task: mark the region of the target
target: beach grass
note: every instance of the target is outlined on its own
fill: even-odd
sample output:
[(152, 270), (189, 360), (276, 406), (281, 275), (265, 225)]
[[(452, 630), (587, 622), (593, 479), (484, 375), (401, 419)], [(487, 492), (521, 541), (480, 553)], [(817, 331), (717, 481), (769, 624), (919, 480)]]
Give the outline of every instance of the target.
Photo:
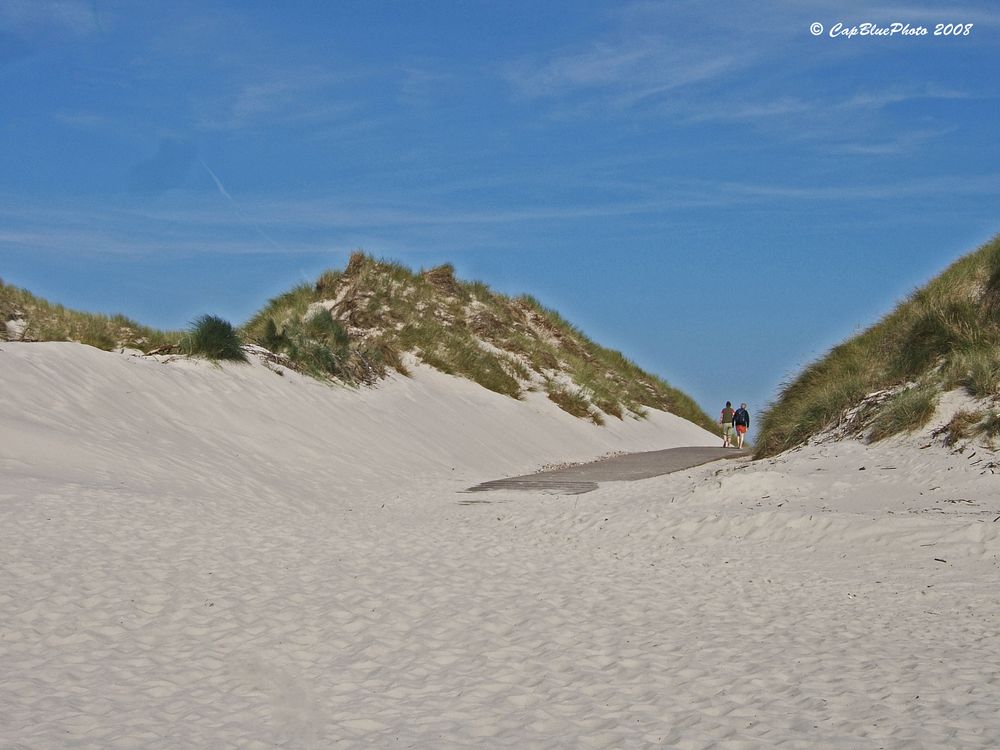
[(993, 441), (1000, 439), (1000, 412), (993, 412), (988, 414), (980, 425), (981, 429), (981, 433)]
[(551, 385), (547, 390), (548, 398), (565, 411), (574, 416), (587, 419), (597, 425), (604, 425), (604, 420), (599, 411), (594, 408), (589, 400), (581, 390), (573, 390), (560, 385)]
[(206, 314), (199, 317), (193, 321), (189, 329), (181, 339), (180, 348), (186, 355), (203, 357), (208, 359), (246, 362), (246, 356), (242, 349), (242, 342), (239, 335), (231, 323), (218, 316)]
[(76, 311), (38, 297), (24, 289), (0, 281), (0, 336), (7, 338), (7, 328), (5, 324), (9, 321), (21, 330), (17, 338), (26, 341), (73, 341), (105, 350), (112, 350), (125, 347), (147, 350), (175, 342), (179, 339), (180, 333), (161, 331), (138, 323), (122, 315), (109, 315)]
[(987, 414), (982, 410), (973, 410), (961, 409), (955, 413), (944, 428), (945, 444), (951, 446), (959, 442), (970, 438), (984, 431), (984, 421)]
[(927, 383), (919, 386), (902, 390), (889, 399), (878, 411), (871, 425), (869, 436), (871, 440), (878, 441), (899, 433), (913, 431), (927, 424), (933, 415), (940, 396), (940, 388), (934, 383)]
[(880, 407), (872, 416), (872, 440), (893, 434), (897, 424), (908, 430), (925, 415), (929, 393), (959, 386), (978, 399), (1000, 397), (1000, 236), (958, 260), (936, 278), (901, 302), (890, 314), (862, 333), (838, 345), (782, 387), (775, 402), (764, 412), (755, 446), (756, 458), (766, 457), (794, 447), (837, 423), (845, 411), (856, 405), (868, 393), (916, 385)]
[[(317, 340), (302, 330), (303, 322), (312, 305), (323, 304), (345, 331), (346, 343), (341, 339), (339, 353), (402, 372), (404, 355), (411, 354), (435, 369), (474, 381), (497, 393), (519, 399), (534, 388), (547, 392), (564, 410), (595, 422), (608, 418), (643, 418), (649, 407), (668, 411), (714, 431), (714, 424), (690, 397), (659, 378), (645, 372), (619, 352), (600, 347), (566, 319), (529, 295), (512, 297), (494, 292), (484, 283), (459, 280), (451, 263), (415, 272), (396, 262), (378, 260), (360, 252), (352, 255), (345, 269), (324, 271), (314, 284), (303, 284), (273, 299), (242, 327), (245, 338), (306, 363), (318, 356), (302, 340)], [(344, 377), (344, 367), (316, 367), (309, 363), (304, 369)], [(568, 392), (555, 376), (562, 374), (575, 386)]]
[(22, 327), (18, 336), (27, 340), (77, 341), (106, 349), (133, 347), (148, 351), (171, 347), (185, 354), (234, 360), (244, 357), (239, 345), (252, 342), (280, 356), (288, 366), (319, 379), (351, 385), (372, 384), (392, 370), (407, 375), (406, 357), (410, 355), (444, 372), (469, 379), (497, 393), (520, 400), (530, 391), (543, 391), (566, 412), (601, 425), (607, 419), (644, 419), (650, 408), (669, 412), (715, 432), (715, 424), (690, 397), (655, 375), (646, 372), (619, 352), (598, 345), (560, 314), (528, 295), (513, 297), (492, 291), (485, 283), (459, 280), (451, 263), (420, 271), (355, 252), (344, 269), (325, 270), (314, 283), (302, 283), (271, 299), (239, 329), (212, 315), (201, 316), (187, 332), (161, 332), (122, 317), (76, 312), (44, 301), (21, 289), (0, 283), (0, 322), (13, 321)]

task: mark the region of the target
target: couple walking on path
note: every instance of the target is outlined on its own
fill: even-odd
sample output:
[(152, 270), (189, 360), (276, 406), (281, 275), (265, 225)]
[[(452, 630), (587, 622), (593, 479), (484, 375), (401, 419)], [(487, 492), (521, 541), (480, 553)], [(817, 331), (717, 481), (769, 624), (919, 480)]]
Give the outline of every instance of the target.
[(723, 447), (732, 447), (732, 436), (734, 428), (737, 436), (737, 448), (742, 449), (746, 433), (750, 425), (750, 419), (746, 403), (742, 403), (738, 409), (733, 409), (731, 402), (727, 401), (721, 414), (720, 423), (722, 427)]

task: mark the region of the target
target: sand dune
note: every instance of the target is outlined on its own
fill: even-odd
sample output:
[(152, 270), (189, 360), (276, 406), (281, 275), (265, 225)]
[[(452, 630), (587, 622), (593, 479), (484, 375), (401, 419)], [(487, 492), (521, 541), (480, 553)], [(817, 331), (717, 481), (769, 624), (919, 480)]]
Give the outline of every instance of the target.
[(715, 437), (667, 414), (596, 427), (564, 414), (542, 397), (520, 403), (430, 370), (355, 393), (264, 369), (114, 355), (70, 344), (4, 344), (0, 356), (5, 415), (0, 424), (0, 748), (512, 747), (519, 748), (997, 747), (1000, 739), (996, 582), (1000, 549), (995, 454), (953, 454), (918, 435), (871, 447), (848, 441), (817, 444), (766, 462), (726, 462), (640, 482), (613, 483), (577, 497), (500, 491), (471, 506), (457, 491), (478, 481), (613, 451), (716, 443)]
[[(299, 482), (338, 493), (372, 488), (381, 494), (389, 479), (440, 479), (447, 470), (478, 478), (481, 472), (522, 472), (537, 468), (540, 462), (590, 459), (609, 451), (717, 443), (713, 435), (675, 416), (651, 410), (649, 419), (610, 420), (604, 429), (563, 413), (542, 394), (532, 393), (522, 403), (486, 390), (471, 382), (414, 363), (415, 378), (396, 376), (374, 388), (351, 389), (325, 385), (286, 369), (282, 378), (258, 364), (250, 366), (178, 358), (171, 360), (112, 354), (70, 343), (5, 344), (0, 366), (7, 398), (17, 406), (3, 426), (12, 452), (4, 460), (24, 463), (41, 476), (119, 483), (125, 479), (158, 488), (163, 481), (201, 488), (206, 481), (230, 489), (233, 484), (257, 483), (281, 490), (282, 482)], [(294, 495), (302, 486), (288, 486)]]

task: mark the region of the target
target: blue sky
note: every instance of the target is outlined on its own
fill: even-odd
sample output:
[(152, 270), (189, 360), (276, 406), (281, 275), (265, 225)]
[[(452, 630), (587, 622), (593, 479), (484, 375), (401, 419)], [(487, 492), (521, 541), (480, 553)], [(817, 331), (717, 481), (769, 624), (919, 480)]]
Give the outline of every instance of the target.
[[(728, 398), (761, 409), (783, 381), (832, 345), (878, 319), (908, 292), (1000, 231), (1000, 141), (996, 134), (1000, 75), (1000, 10), (994, 3), (704, 2), (234, 2), (148, 3), (60, 0), (0, 0), (0, 277), (70, 307), (132, 316), (146, 324), (177, 329), (206, 311), (242, 323), (270, 297), (345, 261), (355, 248), (421, 268), (452, 261), (463, 278), (483, 280), (504, 293), (531, 293), (591, 334), (687, 391), (712, 413)], [(898, 22), (930, 30), (922, 37), (830, 37), (831, 26)], [(933, 36), (936, 23), (973, 23), (968, 36)]]

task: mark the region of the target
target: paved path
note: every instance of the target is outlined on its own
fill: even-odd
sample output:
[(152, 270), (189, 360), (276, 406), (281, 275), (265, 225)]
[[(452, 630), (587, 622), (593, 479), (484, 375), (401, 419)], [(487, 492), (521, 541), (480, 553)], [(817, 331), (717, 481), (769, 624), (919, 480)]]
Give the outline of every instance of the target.
[(670, 449), (626, 454), (594, 462), (520, 476), (486, 482), (470, 488), (466, 492), (479, 492), (502, 489), (511, 490), (526, 490), (567, 494), (580, 494), (597, 489), (599, 482), (643, 479), (670, 473), (713, 461), (750, 455), (751, 451), (709, 447), (681, 447)]

